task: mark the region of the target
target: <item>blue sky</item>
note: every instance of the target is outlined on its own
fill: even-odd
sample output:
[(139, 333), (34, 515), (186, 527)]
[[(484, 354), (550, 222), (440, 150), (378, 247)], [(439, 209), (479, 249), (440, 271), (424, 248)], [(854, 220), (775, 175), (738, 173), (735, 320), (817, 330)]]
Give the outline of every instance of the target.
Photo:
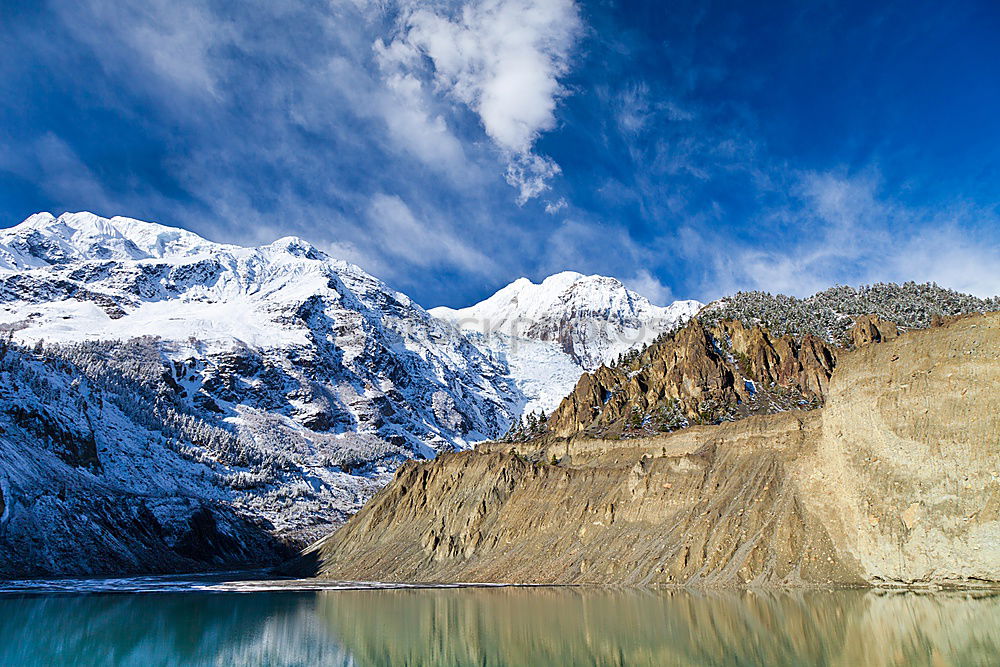
[(1000, 4), (983, 2), (630, 2), (554, 0), (334, 0), (240, 1), (4, 0), (0, 7), (0, 226), (11, 226), (35, 211), (89, 210), (183, 226), (215, 240), (251, 244), (293, 234), (362, 266), (425, 305), (467, 306), (522, 275), (536, 280), (563, 269), (614, 275), (660, 304), (679, 297), (708, 300), (739, 289), (762, 289), (804, 295), (833, 284), (915, 279), (992, 296), (1000, 288)]

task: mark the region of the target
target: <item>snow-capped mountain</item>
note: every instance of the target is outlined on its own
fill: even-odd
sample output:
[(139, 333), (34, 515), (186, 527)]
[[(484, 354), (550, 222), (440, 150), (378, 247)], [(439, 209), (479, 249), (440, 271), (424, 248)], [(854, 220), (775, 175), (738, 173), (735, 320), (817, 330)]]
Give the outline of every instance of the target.
[[(83, 355), (105, 378), (120, 356), (154, 360), (129, 380), (146, 387), (152, 396), (143, 410), (157, 414), (127, 414), (131, 426), (118, 428), (94, 413), (92, 400), (77, 418), (88, 441), (114, 443), (96, 453), (104, 479), (112, 474), (103, 462), (122, 450), (120, 433), (138, 428), (161, 449), (180, 449), (203, 469), (193, 476), (221, 479), (222, 491), (202, 489), (205, 498), (223, 497), (246, 516), (268, 523), (285, 539), (298, 544), (318, 537), (358, 508), (389, 476), (402, 459), (427, 457), (505, 433), (521, 401), (503, 366), (480, 352), (464, 335), (357, 267), (329, 257), (299, 238), (285, 238), (255, 249), (213, 243), (188, 232), (136, 220), (80, 214), (39, 214), (0, 234), (0, 331), (13, 332), (13, 343), (41, 350), (28, 360), (40, 371)], [(5, 460), (41, 461), (31, 453), (37, 443), (32, 432), (0, 418), (0, 445)], [(4, 395), (8, 411), (22, 408), (43, 424), (64, 422), (55, 404)], [(0, 485), (32, 495), (32, 484), (18, 477), (23, 468), (0, 466)], [(7, 518), (39, 509), (38, 502), (21, 503), (5, 491)], [(165, 437), (165, 421), (185, 425), (180, 433)], [(66, 516), (88, 513), (78, 505), (65, 505)], [(63, 475), (52, 469), (29, 478)]]
[(320, 537), (360, 507), (390, 476), (399, 463), (501, 436), (525, 410), (551, 410), (576, 382), (581, 373), (649, 340), (695, 312), (696, 301), (658, 309), (614, 279), (565, 273), (535, 285), (522, 279), (470, 309), (428, 311), (357, 267), (333, 258), (295, 236), (252, 248), (211, 242), (191, 232), (122, 217), (104, 218), (89, 213), (39, 214), (0, 234), (0, 390), (0, 535), (10, 559), (0, 558), (0, 571), (57, 572), (74, 545), (86, 545), (93, 562), (72, 561), (74, 572), (190, 568), (202, 551), (226, 554), (215, 566), (248, 559), (244, 543), (264, 557)]
[(505, 365), (526, 399), (525, 412), (551, 412), (574, 387), (581, 374), (613, 362), (623, 353), (650, 343), (656, 336), (681, 324), (697, 313), (703, 304), (693, 300), (677, 301), (665, 307), (656, 306), (614, 278), (567, 271), (550, 276), (537, 285), (522, 277), (480, 303), (463, 309), (433, 308), (429, 312), (435, 316), (453, 323), (466, 332), (475, 343)]

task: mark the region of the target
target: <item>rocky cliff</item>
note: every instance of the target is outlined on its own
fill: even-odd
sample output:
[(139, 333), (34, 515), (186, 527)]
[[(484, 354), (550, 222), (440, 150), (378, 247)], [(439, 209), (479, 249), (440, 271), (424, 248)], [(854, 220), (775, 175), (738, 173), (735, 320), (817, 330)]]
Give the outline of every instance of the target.
[[(333, 578), (402, 581), (470, 581), (562, 583), (674, 584), (712, 586), (907, 584), (969, 584), (1000, 581), (1000, 396), (1000, 312), (918, 331), (850, 351), (839, 351), (821, 409), (758, 416), (714, 426), (693, 426), (668, 435), (628, 440), (601, 440), (584, 436), (519, 445), (498, 444), (472, 452), (447, 454), (428, 464), (405, 464), (392, 483), (340, 530), (310, 549), (294, 565), (296, 572)], [(712, 356), (692, 326), (685, 346), (704, 360)]]
[[(580, 433), (596, 437), (633, 437), (671, 431), (693, 424), (710, 424), (796, 409), (811, 409), (822, 405), (839, 350), (846, 349), (812, 334), (778, 336), (759, 325), (746, 326), (739, 320), (717, 320), (710, 326), (695, 318), (681, 329), (660, 337), (635, 357), (613, 367), (604, 367), (581, 377), (573, 391), (564, 399), (545, 425), (548, 435), (566, 438)], [(845, 346), (854, 348), (890, 340), (900, 335), (896, 324), (873, 315), (859, 316), (845, 334)], [(937, 326), (946, 320), (938, 318)]]
[[(657, 340), (634, 359), (613, 367), (602, 367), (581, 379), (548, 420), (547, 429), (552, 436), (565, 437), (582, 434), (598, 437), (620, 437), (672, 431), (693, 424), (709, 424), (797, 408), (809, 408), (821, 405), (839, 348), (815, 336), (774, 336), (760, 326), (748, 327), (736, 320), (725, 320), (710, 328), (693, 319), (686, 326)], [(854, 329), (878, 328), (863, 317)], [(880, 322), (884, 330), (895, 329), (893, 324)]]

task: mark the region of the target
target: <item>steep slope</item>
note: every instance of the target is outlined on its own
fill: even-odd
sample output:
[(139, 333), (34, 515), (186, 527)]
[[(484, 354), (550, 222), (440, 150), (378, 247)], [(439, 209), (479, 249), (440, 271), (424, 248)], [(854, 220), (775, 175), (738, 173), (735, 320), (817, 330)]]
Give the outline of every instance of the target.
[[(683, 328), (663, 334), (645, 349), (629, 354), (622, 362), (582, 376), (573, 390), (546, 421), (508, 434), (504, 440), (517, 441), (545, 434), (566, 437), (582, 433), (596, 437), (637, 437), (672, 431), (694, 424), (711, 424), (794, 409), (811, 409), (821, 406), (840, 351), (894, 339), (901, 333), (898, 326), (873, 314), (850, 318), (851, 326), (837, 335), (838, 344), (813, 334), (776, 336), (759, 324), (746, 325), (740, 320), (720, 320), (707, 308)], [(936, 324), (970, 314), (929, 318)], [(705, 314), (712, 327), (705, 324), (701, 317)]]
[(233, 438), (226, 430), (214, 429), (189, 413), (154, 416), (158, 408), (139, 387), (119, 376), (107, 383), (86, 381), (80, 367), (61, 359), (38, 354), (0, 341), (0, 496), (0, 577), (101, 573), (134, 573), (259, 565), (278, 562), (292, 552), (263, 517), (240, 507), (234, 487), (239, 468), (219, 464), (217, 446)]
[[(672, 431), (694, 424), (710, 424), (792, 409), (813, 408), (822, 404), (825, 388), (836, 363), (838, 348), (811, 335), (797, 339), (792, 336), (775, 337), (759, 326), (747, 328), (737, 321), (723, 321), (711, 330), (694, 318), (684, 328), (660, 337), (632, 360), (585, 375), (544, 424), (548, 434), (563, 438), (581, 433), (598, 437), (632, 437)], [(859, 337), (878, 335), (879, 330), (867, 318), (858, 323)], [(882, 330), (896, 332), (892, 323), (882, 323)]]
[[(254, 249), (211, 242), (190, 232), (123, 217), (103, 218), (89, 213), (38, 214), (0, 233), (0, 331), (10, 334), (7, 375), (17, 386), (0, 388), (6, 405), (0, 412), (0, 455), (9, 464), (0, 477), (5, 527), (0, 536), (20, 558), (0, 563), (0, 570), (45, 573), (191, 568), (196, 553), (132, 533), (133, 518), (106, 508), (152, 507), (171, 495), (174, 475), (191, 481), (182, 495), (192, 501), (166, 513), (164, 534), (204, 533), (211, 520), (263, 527), (248, 543), (269, 542), (258, 550), (266, 561), (286, 547), (310, 543), (358, 509), (405, 459), (426, 458), (502, 435), (526, 409), (550, 408), (575, 384), (582, 366), (609, 358), (678, 321), (698, 305), (693, 302), (659, 310), (612, 279), (565, 274), (526, 289), (521, 283), (499, 330), (528, 315), (533, 324), (527, 338), (478, 336), (426, 311), (357, 267), (329, 257), (301, 239), (288, 237)], [(97, 535), (120, 535), (115, 547), (96, 549)], [(227, 563), (240, 561), (239, 550), (218, 556)], [(494, 298), (489, 316), (504, 314)], [(60, 429), (63, 422), (77, 425), (65, 434)], [(176, 557), (152, 558), (158, 549)]]
[(337, 532), (305, 553), (294, 568), (332, 578), (401, 581), (477, 581), (555, 583), (659, 583), (709, 586), (871, 584), (976, 584), (1000, 581), (1000, 450), (996, 449), (1000, 425), (1000, 313), (965, 318), (840, 354), (826, 392), (826, 407), (808, 412), (791, 411), (712, 426), (696, 426), (663, 436), (622, 441), (576, 438), (511, 445), (503, 443), (400, 468), (393, 483)]
[[(34, 264), (36, 268), (0, 273), (0, 322), (22, 342), (57, 343), (156, 336), (165, 341), (165, 356), (178, 367), (197, 368), (195, 374), (176, 378), (189, 393), (208, 397), (226, 413), (228, 404), (245, 404), (234, 375), (286, 374), (282, 381), (298, 387), (275, 386), (268, 412), (281, 405), (293, 422), (306, 422), (320, 432), (369, 432), (425, 456), (442, 446), (460, 446), (501, 432), (511, 417), (507, 397), (511, 390), (498, 368), (461, 337), (429, 316), (406, 296), (392, 290), (357, 267), (328, 257), (300, 239), (286, 238), (259, 248), (243, 248), (211, 243), (187, 232), (122, 218), (104, 219), (88, 214), (67, 214), (57, 219), (41, 213), (0, 236), (0, 246), (15, 265)], [(308, 401), (310, 394), (326, 393), (325, 401)], [(254, 377), (242, 377), (246, 384), (254, 384)]]
[(645, 346), (662, 333), (675, 328), (692, 316), (703, 306), (698, 301), (677, 301), (666, 307), (655, 306), (644, 297), (629, 290), (617, 279), (596, 275), (588, 276), (569, 271), (547, 277), (539, 285), (521, 277), (479, 304), (458, 310), (442, 307), (431, 309), (430, 314), (455, 324), (469, 335), (475, 343), (507, 367), (527, 401), (525, 412), (550, 412), (572, 388), (581, 372), (595, 370), (602, 365), (611, 363), (624, 353)]

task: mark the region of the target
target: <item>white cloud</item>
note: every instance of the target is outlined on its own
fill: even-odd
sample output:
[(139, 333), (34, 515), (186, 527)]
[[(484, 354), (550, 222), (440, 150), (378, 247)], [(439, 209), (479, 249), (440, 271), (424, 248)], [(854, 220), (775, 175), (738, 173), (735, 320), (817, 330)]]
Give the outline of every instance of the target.
[[(409, 154), (437, 172), (446, 175), (457, 185), (475, 183), (478, 179), (478, 166), (468, 159), (461, 141), (453, 134), (444, 117), (435, 107), (433, 97), (418, 78), (409, 73), (398, 71), (385, 72), (381, 79), (367, 71), (362, 64), (340, 56), (331, 58), (325, 66), (310, 74), (316, 85), (330, 91), (346, 103), (351, 112), (361, 117), (377, 119), (384, 123), (392, 142), (391, 149)], [(331, 121), (331, 105), (324, 99), (309, 110), (309, 116), (302, 119), (304, 126), (322, 125)], [(385, 59), (376, 41), (376, 61), (381, 63)]]
[(421, 82), (413, 75), (395, 73), (386, 78), (386, 84), (393, 96), (382, 108), (383, 115), (394, 138), (409, 149), (417, 157), (429, 165), (443, 165), (468, 168), (461, 143), (451, 132), (442, 116), (431, 111)]
[(559, 198), (558, 200), (553, 202), (551, 201), (547, 203), (545, 207), (545, 211), (547, 214), (554, 215), (568, 206), (568, 204), (565, 198)]
[(635, 134), (641, 132), (652, 120), (655, 112), (650, 101), (650, 92), (649, 87), (644, 81), (625, 87), (618, 97), (615, 113), (617, 123), (622, 132), (629, 134)]
[(436, 87), (469, 107), (477, 114), (486, 133), (508, 161), (507, 180), (519, 190), (519, 201), (523, 203), (546, 189), (548, 181), (560, 171), (551, 159), (533, 153), (534, 143), (542, 133), (556, 126), (555, 112), (558, 99), (566, 93), (559, 80), (569, 69), (571, 51), (583, 26), (574, 0), (474, 0), (464, 4), (457, 16), (450, 16), (423, 3), (408, 2), (400, 19), (401, 33), (388, 46), (377, 42), (376, 47), (384, 71), (422, 72), (425, 56), (433, 66), (433, 76)]
[(909, 206), (880, 195), (878, 175), (872, 172), (852, 176), (828, 172), (800, 175), (797, 202), (772, 212), (767, 229), (772, 238), (739, 245), (688, 230), (682, 232), (684, 254), (709, 266), (702, 291), (712, 298), (744, 288), (806, 296), (834, 285), (882, 282), (936, 282), (942, 286), (984, 297), (1000, 295), (1000, 248), (977, 243), (977, 236), (1000, 226), (996, 213), (960, 206), (948, 208)]
[(630, 278), (623, 279), (623, 283), (631, 290), (649, 299), (653, 304), (660, 305), (666, 305), (674, 300), (672, 290), (649, 272), (648, 270), (642, 269)]
[(549, 188), (548, 181), (561, 172), (560, 167), (550, 158), (532, 153), (509, 155), (505, 178), (508, 183), (519, 190), (518, 202), (522, 204), (540, 194)]
[[(899, 246), (888, 258), (888, 272), (899, 280), (909, 279), (936, 282), (940, 285), (985, 298), (1000, 295), (1000, 248), (994, 245), (981, 243), (976, 237), (976, 233), (953, 223), (945, 223), (941, 226), (925, 230)], [(1000, 226), (1000, 220), (993, 223)]]
[[(548, 274), (569, 270), (622, 277), (636, 271), (636, 267), (651, 267), (657, 258), (656, 253), (649, 247), (636, 243), (625, 227), (615, 223), (588, 219), (582, 212), (574, 211), (577, 215), (563, 220), (548, 236), (541, 245), (544, 255), (539, 258), (538, 271)], [(648, 289), (648, 293), (636, 290), (648, 297), (661, 297), (664, 291), (654, 285), (647, 270), (643, 269), (634, 275), (631, 283)]]
[(331, 257), (345, 261), (358, 266), (367, 272), (379, 278), (388, 277), (391, 273), (390, 268), (381, 257), (364, 252), (355, 244), (348, 241), (327, 241), (316, 244), (319, 248)]
[(0, 146), (0, 171), (7, 171), (24, 179), (35, 181), (41, 190), (56, 201), (59, 206), (67, 210), (88, 210), (113, 216), (122, 212), (115, 209), (114, 199), (93, 172), (62, 138), (50, 132), (42, 135), (29, 146), (21, 146), (16, 150), (10, 146)]
[(83, 42), (89, 44), (97, 55), (109, 66), (118, 67), (124, 63), (114, 61), (118, 54), (106, 44), (110, 38), (127, 47), (133, 59), (123, 65), (128, 67), (141, 66), (184, 91), (217, 96), (216, 77), (212, 66), (211, 49), (232, 43), (237, 37), (232, 25), (218, 19), (209, 11), (192, 3), (179, 3), (168, 0), (150, 0), (134, 6), (112, 0), (88, 0), (84, 2), (56, 3), (56, 9), (62, 16), (64, 24)]

